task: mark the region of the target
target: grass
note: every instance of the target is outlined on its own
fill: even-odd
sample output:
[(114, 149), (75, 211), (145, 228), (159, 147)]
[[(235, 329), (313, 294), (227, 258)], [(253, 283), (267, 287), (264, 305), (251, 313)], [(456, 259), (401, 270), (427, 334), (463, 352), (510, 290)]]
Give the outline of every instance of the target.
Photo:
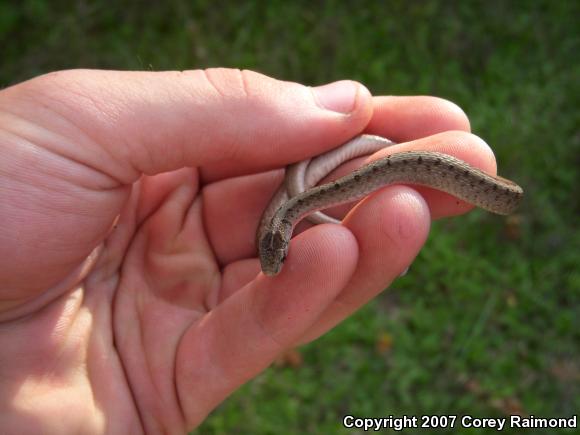
[[(225, 66), (253, 69), (282, 79), (318, 84), (347, 77), (362, 81), (376, 94), (433, 94), (455, 101), (469, 114), (474, 131), (494, 147), (502, 173), (523, 185), (527, 195), (519, 216), (513, 221), (477, 211), (460, 218), (436, 222), (427, 245), (413, 265), (409, 274), (328, 335), (301, 349), (304, 361), (297, 367), (273, 367), (235, 393), (195, 433), (200, 434), (349, 433), (339, 425), (344, 414), (371, 416), (439, 414), (502, 416), (517, 412), (544, 417), (568, 417), (580, 410), (580, 194), (579, 66), (580, 34), (578, 29), (579, 3), (566, 1), (376, 2), (283, 2), (226, 2), (217, 9), (211, 1), (169, 1), (157, 4), (136, 1), (110, 2), (27, 0), (17, 3), (0, 3), (0, 46), (3, 50), (0, 87), (55, 69), (78, 67), (157, 70)], [(465, 430), (465, 434), (496, 433), (495, 429)]]

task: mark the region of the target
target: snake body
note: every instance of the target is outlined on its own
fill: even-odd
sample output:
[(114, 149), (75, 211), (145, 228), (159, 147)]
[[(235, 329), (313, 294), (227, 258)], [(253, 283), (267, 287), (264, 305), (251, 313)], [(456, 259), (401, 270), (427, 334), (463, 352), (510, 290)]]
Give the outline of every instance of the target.
[[(294, 226), (305, 217), (319, 210), (360, 199), (383, 186), (398, 183), (405, 183), (430, 187), (450, 194), (488, 211), (503, 215), (511, 214), (518, 206), (523, 196), (523, 189), (515, 183), (502, 177), (489, 175), (461, 160), (443, 153), (428, 151), (412, 151), (396, 153), (374, 161), (333, 182), (313, 187), (318, 181), (343, 162), (357, 156), (370, 153), (394, 143), (380, 136), (360, 135), (338, 148), (321, 155), (314, 159), (290, 165), (287, 170), (285, 182), (273, 197), (265, 211), (257, 231), (258, 252), (262, 271), (267, 275), (276, 275), (281, 271), (288, 249)], [(317, 213), (310, 218), (316, 223), (338, 221), (325, 215)]]

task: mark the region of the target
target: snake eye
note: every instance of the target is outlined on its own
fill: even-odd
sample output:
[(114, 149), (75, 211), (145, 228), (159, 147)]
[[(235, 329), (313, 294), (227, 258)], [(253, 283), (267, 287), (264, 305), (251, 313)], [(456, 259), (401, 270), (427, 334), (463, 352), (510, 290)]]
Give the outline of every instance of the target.
[(273, 241), (273, 235), (270, 233), (266, 233), (259, 243), (260, 245), (260, 250), (265, 251), (272, 249)]

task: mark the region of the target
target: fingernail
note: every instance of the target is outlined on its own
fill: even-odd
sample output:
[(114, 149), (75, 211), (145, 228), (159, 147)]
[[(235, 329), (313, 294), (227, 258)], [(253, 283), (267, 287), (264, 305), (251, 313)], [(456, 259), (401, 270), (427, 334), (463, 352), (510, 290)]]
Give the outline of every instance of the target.
[(319, 106), (325, 109), (344, 114), (351, 113), (355, 107), (358, 90), (359, 85), (355, 82), (347, 80), (343, 80), (312, 88), (316, 100)]
[(409, 266), (403, 270), (399, 275), (398, 277), (402, 277), (406, 275), (408, 272), (410, 268), (410, 266)]

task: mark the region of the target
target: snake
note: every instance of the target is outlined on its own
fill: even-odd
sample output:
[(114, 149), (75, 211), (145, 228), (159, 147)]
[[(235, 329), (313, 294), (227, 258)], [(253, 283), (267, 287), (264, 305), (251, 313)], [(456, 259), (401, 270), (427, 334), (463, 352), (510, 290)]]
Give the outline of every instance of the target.
[(508, 215), (515, 211), (523, 198), (523, 189), (516, 183), (503, 177), (490, 175), (460, 159), (436, 151), (408, 151), (394, 153), (373, 161), (348, 174), (326, 184), (315, 185), (343, 162), (392, 146), (394, 142), (381, 136), (361, 134), (338, 147), (311, 159), (307, 159), (287, 166), (284, 181), (272, 197), (264, 211), (256, 232), (256, 240), (261, 269), (265, 275), (274, 276), (280, 272), (287, 256), (294, 227), (304, 218), (315, 224), (341, 222), (319, 211), (327, 208), (361, 199), (380, 188), (388, 185), (401, 183), (429, 187), (448, 193), (475, 206), (499, 215)]

